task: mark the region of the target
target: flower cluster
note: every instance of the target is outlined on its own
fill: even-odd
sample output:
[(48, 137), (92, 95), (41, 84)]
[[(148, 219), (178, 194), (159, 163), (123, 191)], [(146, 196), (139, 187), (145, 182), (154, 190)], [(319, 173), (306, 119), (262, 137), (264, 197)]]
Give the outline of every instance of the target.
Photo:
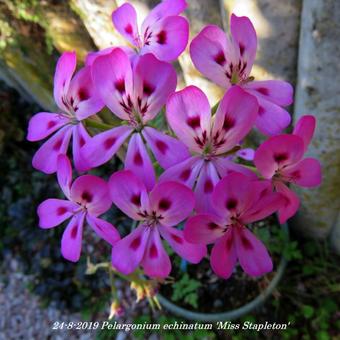
[[(59, 110), (55, 113), (41, 112), (30, 118), (27, 140), (36, 141), (50, 137), (36, 153), (33, 159), (33, 167), (47, 174), (55, 173), (66, 199), (48, 199), (38, 206), (39, 224), (41, 228), (52, 228), (70, 219), (61, 239), (61, 253), (66, 259), (76, 262), (80, 259), (83, 230), (85, 223), (112, 246), (112, 267), (122, 275), (130, 275), (139, 268), (150, 278), (165, 278), (171, 273), (171, 262), (163, 242), (182, 258), (192, 263), (199, 263), (207, 254), (207, 244), (213, 244), (210, 260), (213, 271), (222, 278), (230, 277), (237, 262), (248, 275), (257, 276), (271, 271), (274, 266), (264, 245), (246, 226), (277, 212), (280, 223), (284, 223), (298, 211), (299, 199), (288, 185), (293, 184), (305, 187), (315, 187), (321, 183), (320, 164), (316, 159), (302, 158), (313, 135), (316, 123), (312, 115), (303, 116), (297, 123), (292, 134), (281, 133), (290, 123), (290, 115), (284, 108), (292, 103), (293, 91), (291, 84), (278, 80), (256, 81), (250, 76), (256, 53), (257, 39), (253, 25), (247, 17), (230, 16), (230, 36), (214, 25), (206, 26), (190, 43), (190, 54), (194, 65), (204, 76), (225, 89), (225, 94), (212, 111), (205, 93), (195, 86), (189, 86), (176, 92), (177, 78), (175, 69), (171, 63), (176, 60), (188, 44), (189, 24), (181, 14), (186, 7), (185, 0), (164, 0), (150, 12), (139, 28), (137, 24), (137, 13), (131, 4), (126, 3), (112, 13), (112, 22), (119, 33), (128, 40), (128, 46), (110, 47), (100, 51), (88, 53), (84, 67), (75, 73), (77, 61), (75, 52), (65, 52), (58, 61), (54, 79), (54, 98)], [(123, 238), (113, 225), (98, 217), (110, 209), (112, 203), (134, 221), (136, 227)], [(111, 160), (118, 153), (123, 159), (124, 169), (113, 173), (108, 181), (93, 175), (84, 173)], [(269, 138), (255, 150), (240, 147), (254, 127)], [(101, 124), (100, 112), (106, 106), (119, 121), (116, 125)], [(163, 116), (169, 128), (157, 129), (153, 119)], [(81, 176), (72, 180), (71, 153), (74, 167)], [(68, 149), (72, 137), (72, 153)]]

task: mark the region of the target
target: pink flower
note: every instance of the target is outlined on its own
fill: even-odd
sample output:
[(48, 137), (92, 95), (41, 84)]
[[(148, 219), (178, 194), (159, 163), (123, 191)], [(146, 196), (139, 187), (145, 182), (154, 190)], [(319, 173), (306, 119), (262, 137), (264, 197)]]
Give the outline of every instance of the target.
[(152, 10), (143, 22), (139, 31), (137, 23), (137, 14), (132, 4), (126, 3), (121, 6), (112, 13), (112, 17), (113, 23), (118, 32), (123, 36), (138, 50), (140, 54), (153, 53), (159, 60), (168, 61), (173, 61), (181, 54), (187, 45), (189, 33), (189, 26), (187, 20), (179, 15), (187, 6), (185, 0), (164, 0)]
[(158, 184), (148, 193), (146, 188), (142, 181), (129, 170), (115, 172), (108, 181), (112, 200), (116, 206), (131, 218), (140, 222), (139, 226), (128, 235), (114, 245), (112, 249), (112, 266), (125, 275), (132, 273), (140, 263), (146, 274), (151, 277), (158, 277), (163, 278), (169, 275), (171, 268), (171, 262), (161, 242), (161, 236), (166, 240), (176, 253), (188, 261), (194, 263), (198, 263), (206, 253), (206, 247), (202, 245), (194, 245), (187, 242), (183, 237), (183, 231), (173, 228), (189, 216), (194, 206), (194, 196), (190, 189), (181, 184), (171, 181)]
[(262, 219), (272, 214), (281, 206), (283, 199), (280, 194), (272, 192), (271, 183), (268, 181), (262, 181), (254, 180), (240, 173), (232, 173), (221, 180), (215, 187), (212, 197), (212, 201), (215, 208), (215, 214), (200, 214), (190, 218), (185, 225), (184, 234), (186, 240), (196, 244), (205, 244), (214, 243), (212, 250), (210, 261), (212, 268), (217, 275), (226, 279), (230, 277), (238, 259), (241, 266), (246, 273), (252, 276), (258, 276), (271, 271), (273, 266), (271, 259), (263, 243), (254, 236), (245, 226), (245, 225)]
[(297, 123), (292, 135), (282, 135), (271, 137), (260, 146), (255, 153), (254, 162), (257, 168), (264, 178), (271, 179), (275, 189), (285, 196), (285, 202), (279, 211), (279, 217), (280, 223), (286, 222), (288, 218), (292, 217), (298, 209), (300, 201), (297, 195), (285, 185), (291, 183), (304, 187), (313, 187), (318, 186), (321, 182), (321, 167), (318, 160), (311, 158), (303, 158), (304, 152), (306, 151), (314, 132), (316, 122), (314, 117), (306, 115), (302, 117)]
[(57, 160), (59, 155), (68, 153), (67, 152), (71, 137), (73, 136), (73, 155), (75, 167), (79, 171), (84, 171), (87, 167), (80, 152), (80, 149), (90, 137), (81, 122), (84, 119), (96, 113), (102, 109), (103, 105), (96, 92), (91, 77), (91, 71), (89, 66), (85, 67), (78, 71), (72, 79), (76, 66), (76, 56), (75, 52), (65, 52), (59, 59), (56, 68), (54, 79), (54, 97), (57, 105), (61, 111), (57, 113), (42, 112), (38, 113), (32, 117), (29, 123), (27, 140), (32, 141), (38, 141), (43, 139), (57, 131), (52, 137), (41, 146), (34, 156), (32, 161), (33, 167), (45, 173), (49, 174), (54, 173), (57, 169)]
[(196, 204), (195, 211), (202, 212), (211, 211), (211, 203), (210, 199), (215, 185), (221, 178), (233, 171), (244, 173), (252, 177), (257, 177), (253, 172), (240, 165), (234, 163), (224, 155), (238, 144), (252, 128), (257, 116), (258, 105), (255, 98), (236, 86), (226, 93), (221, 102), (214, 117), (211, 116), (211, 110), (206, 96), (200, 89), (193, 85), (171, 95), (167, 103), (167, 119), (169, 124), (181, 141), (183, 141), (194, 155), (167, 169), (161, 176), (161, 180), (173, 180), (181, 182), (191, 188), (195, 186)]
[(192, 60), (196, 68), (204, 75), (217, 84), (227, 89), (231, 86), (235, 84), (242, 86), (244, 90), (256, 97), (259, 105), (259, 114), (256, 122), (256, 126), (263, 134), (270, 135), (278, 134), (289, 125), (291, 118), (288, 112), (280, 107), (292, 104), (293, 91), (292, 87), (289, 83), (277, 80), (261, 81), (254, 81), (250, 74), (255, 59), (257, 44), (257, 39), (255, 30), (250, 20), (246, 17), (238, 17), (232, 13), (230, 24), (231, 39), (218, 27), (214, 25), (208, 25), (194, 38), (190, 46), (190, 52)]
[(190, 156), (187, 149), (181, 142), (146, 125), (151, 120), (159, 113), (167, 98), (176, 89), (176, 73), (172, 65), (158, 60), (151, 54), (140, 56), (132, 68), (129, 58), (123, 50), (116, 48), (111, 53), (97, 57), (93, 63), (92, 68), (94, 82), (104, 102), (114, 114), (124, 121), (124, 125), (99, 134), (90, 139), (82, 149), (85, 158), (89, 165), (93, 167), (98, 166), (110, 160), (127, 138), (131, 137), (129, 143), (125, 160), (125, 168), (130, 170), (139, 175), (149, 189), (153, 188), (155, 181), (155, 174), (152, 162), (145, 145), (145, 141), (161, 166), (166, 168)]
[(61, 244), (61, 252), (64, 258), (73, 262), (77, 262), (80, 258), (83, 229), (85, 218), (87, 222), (98, 235), (112, 245), (116, 243), (120, 238), (119, 234), (115, 228), (108, 222), (97, 217), (107, 211), (111, 206), (107, 183), (100, 178), (92, 175), (87, 175), (81, 176), (72, 182), (72, 170), (70, 162), (65, 155), (58, 156), (57, 171), (58, 183), (68, 200), (56, 199), (48, 199), (41, 203), (38, 208), (39, 226), (44, 229), (52, 228), (71, 218), (63, 234)]

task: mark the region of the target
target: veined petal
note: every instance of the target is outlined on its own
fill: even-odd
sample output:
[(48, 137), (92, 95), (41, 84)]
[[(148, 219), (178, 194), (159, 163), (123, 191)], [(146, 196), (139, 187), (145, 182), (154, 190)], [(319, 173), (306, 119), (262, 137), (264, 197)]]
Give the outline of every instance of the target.
[(60, 224), (73, 215), (74, 211), (78, 209), (78, 205), (72, 202), (66, 200), (56, 199), (47, 199), (39, 205), (37, 211), (39, 218), (39, 227), (46, 229), (54, 227)]
[(113, 267), (123, 274), (128, 275), (135, 271), (135, 270), (141, 262), (143, 258), (146, 248), (150, 233), (150, 228), (143, 225), (141, 225), (130, 233), (130, 234), (119, 241), (113, 245), (112, 250), (112, 263)]
[[(90, 167), (96, 167), (105, 163), (113, 157), (120, 147), (128, 137), (132, 130), (129, 126), (121, 126), (96, 135), (89, 140), (81, 149), (82, 156), (86, 164)], [(100, 152), (97, 151), (100, 150)]]
[(191, 150), (201, 153), (205, 142), (210, 135), (211, 115), (210, 106), (206, 95), (198, 88), (194, 86), (189, 86), (184, 89), (173, 94), (169, 98), (167, 102), (166, 113), (169, 124), (181, 141), (185, 143)]
[(151, 211), (155, 211), (157, 214), (162, 216), (162, 219), (160, 219), (160, 223), (165, 226), (174, 226), (176, 225), (188, 217), (194, 208), (195, 200), (193, 192), (189, 188), (182, 184), (172, 181), (167, 182), (163, 182), (156, 185), (149, 195)]
[(206, 254), (207, 252), (206, 246), (203, 244), (194, 244), (187, 241), (184, 237), (183, 231), (172, 227), (159, 226), (159, 230), (162, 236), (179, 256), (192, 263), (199, 263)]
[(139, 133), (135, 133), (131, 136), (125, 160), (125, 169), (130, 170), (136, 174), (143, 182), (145, 185), (147, 190), (149, 191), (155, 186), (156, 178), (154, 168), (141, 136)]
[(220, 177), (222, 178), (234, 172), (239, 173), (241, 173), (253, 179), (257, 179), (257, 176), (254, 171), (251, 170), (239, 164), (233, 162), (227, 158), (225, 157), (217, 157), (212, 161), (214, 164)]
[(68, 123), (69, 123), (69, 119), (61, 114), (45, 112), (41, 112), (36, 114), (31, 118), (29, 122), (27, 140), (32, 141), (37, 141), (41, 140), (45, 138)]
[(83, 152), (82, 148), (85, 144), (91, 140), (91, 136), (90, 136), (81, 122), (80, 121), (73, 129), (73, 133), (72, 146), (74, 165), (76, 169), (80, 172), (88, 170), (90, 167), (86, 160), (83, 156)]
[(62, 236), (61, 245), (61, 252), (63, 257), (68, 260), (76, 263), (79, 259), (81, 254), (82, 242), (83, 226), (85, 217), (85, 213), (77, 213), (71, 220), (65, 230)]
[(98, 235), (100, 237), (110, 244), (113, 245), (118, 241), (120, 240), (120, 236), (119, 233), (115, 227), (110, 223), (104, 220), (98, 218), (89, 214), (88, 213), (86, 217), (88, 223), (92, 228)]
[(316, 120), (314, 116), (310, 115), (304, 115), (306, 116), (302, 116), (296, 124), (294, 129), (293, 134), (298, 136), (303, 139), (304, 143), (304, 148), (305, 152), (306, 152), (309, 145), (314, 134), (315, 129), (316, 125)]
[[(127, 215), (131, 218), (135, 220), (142, 220), (141, 214), (145, 211), (147, 214), (149, 205), (148, 202), (146, 188), (142, 180), (129, 170), (123, 170), (115, 173), (110, 177), (109, 184), (110, 195), (112, 200), (115, 205)], [(147, 202), (143, 203), (145, 199)]]
[(263, 243), (254, 236), (247, 228), (243, 226), (238, 227), (234, 228), (234, 236), (236, 247), (237, 256), (239, 260), (240, 264), (242, 268), (248, 275), (253, 276), (259, 276), (271, 272), (273, 268), (273, 264), (269, 254), (266, 248)]
[(145, 274), (151, 277), (159, 278), (163, 278), (167, 277), (170, 273), (171, 269), (171, 264), (170, 259), (167, 253), (164, 248), (160, 238), (159, 232), (157, 227), (150, 228), (151, 229), (148, 241), (141, 264), (144, 270)]
[(111, 200), (109, 195), (108, 186), (107, 182), (100, 178), (96, 176), (92, 175), (84, 175), (77, 178), (73, 183), (71, 187), (71, 198), (73, 202), (76, 202), (87, 208), (88, 213), (94, 216), (100, 215), (107, 211), (111, 206)]
[(34, 168), (43, 172), (47, 174), (51, 174), (57, 171), (57, 159), (60, 154), (66, 154), (69, 144), (72, 133), (72, 126), (65, 126), (57, 132), (48, 140), (40, 147), (33, 157), (32, 164)]
[(67, 198), (70, 199), (70, 191), (72, 180), (72, 167), (70, 161), (66, 155), (59, 155), (57, 161), (57, 177), (59, 185)]
[(283, 195), (284, 195), (284, 203), (279, 210), (278, 214), (279, 218), (279, 222), (282, 224), (284, 223), (290, 218), (295, 215), (299, 207), (300, 203), (299, 197), (283, 183), (281, 182), (276, 182), (275, 185), (276, 191)]
[(142, 133), (147, 143), (161, 167), (165, 169), (180, 163), (190, 157), (190, 154), (187, 148), (181, 141), (174, 138), (156, 130), (156, 129), (149, 127), (145, 127)]

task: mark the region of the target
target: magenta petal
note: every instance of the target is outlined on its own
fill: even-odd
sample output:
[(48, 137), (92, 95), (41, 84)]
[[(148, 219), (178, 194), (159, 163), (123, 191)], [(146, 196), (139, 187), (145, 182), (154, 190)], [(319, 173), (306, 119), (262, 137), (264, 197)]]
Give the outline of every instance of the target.
[(319, 161), (313, 158), (305, 158), (296, 164), (290, 167), (285, 168), (282, 173), (289, 181), (294, 183), (300, 186), (308, 188), (317, 186), (321, 184), (321, 166)]
[(294, 129), (293, 134), (298, 136), (303, 139), (304, 143), (304, 149), (306, 153), (306, 151), (309, 145), (314, 134), (315, 129), (316, 125), (316, 120), (314, 116), (310, 115), (304, 115), (306, 116), (302, 116), (296, 124)]
[(285, 223), (288, 219), (295, 215), (299, 207), (300, 203), (299, 197), (283, 183), (279, 182), (275, 182), (275, 187), (277, 191), (278, 192), (284, 196), (284, 202), (280, 209), (278, 213), (279, 217), (279, 221), (281, 224)]
[(90, 175), (84, 175), (77, 178), (73, 183), (71, 187), (71, 197), (72, 201), (76, 202), (87, 208), (88, 213), (94, 216), (97, 216), (107, 211), (111, 206), (111, 200), (109, 195), (108, 184), (102, 179), (96, 176)]
[(230, 21), (230, 28), (232, 39), (235, 49), (239, 49), (239, 59), (246, 63), (245, 73), (249, 74), (253, 65), (255, 59), (257, 46), (257, 39), (256, 32), (251, 22), (247, 16), (239, 17), (233, 14), (232, 13)]
[[(96, 135), (92, 138), (82, 147), (81, 152), (83, 159), (85, 163), (88, 167), (96, 167), (105, 163), (111, 159), (115, 154), (127, 138), (131, 132), (131, 128), (128, 126), (121, 126)], [(97, 151), (100, 150), (100, 152)]]
[(73, 140), (72, 138), (73, 144), (72, 149), (73, 153), (74, 165), (78, 172), (87, 171), (90, 167), (85, 159), (82, 154), (82, 149), (81, 149), (87, 142), (91, 140), (91, 137), (86, 130), (82, 123), (80, 123), (76, 125), (76, 126), (73, 130)]
[(33, 167), (47, 174), (55, 173), (57, 169), (57, 159), (60, 154), (66, 154), (69, 144), (72, 133), (72, 126), (65, 126), (57, 132), (38, 149), (33, 158), (32, 163)]
[(212, 162), (205, 162), (200, 172), (195, 189), (195, 197), (196, 201), (195, 210), (198, 213), (211, 213), (215, 210), (211, 200), (211, 198), (215, 185), (219, 182), (219, 177), (216, 168)]
[(155, 129), (150, 127), (145, 127), (142, 133), (148, 145), (152, 151), (156, 159), (162, 168), (166, 169), (179, 163), (189, 158), (190, 154), (186, 146), (182, 142)]
[(27, 140), (32, 141), (36, 141), (41, 140), (48, 136), (69, 122), (69, 118), (57, 113), (41, 112), (36, 114), (31, 118), (29, 122)]
[[(95, 52), (89, 52), (86, 57), (85, 64), (87, 66), (92, 66), (97, 57), (110, 54), (116, 47), (114, 45), (113, 47), (109, 47)], [(118, 46), (120, 47), (117, 47), (125, 52), (131, 61), (137, 56), (136, 52), (130, 47), (126, 46)]]
[(194, 156), (196, 157), (191, 157), (185, 160), (180, 163), (169, 168), (160, 176), (159, 181), (169, 181), (173, 180), (182, 183), (186, 185), (190, 188), (194, 188), (193, 187), (200, 171), (205, 161), (198, 156)]
[(207, 252), (206, 246), (203, 244), (194, 244), (189, 242), (184, 238), (184, 234), (182, 230), (174, 229), (176, 228), (171, 227), (159, 226), (159, 230), (163, 238), (166, 239), (169, 244), (178, 255), (184, 259), (192, 263), (199, 263), (206, 254)]
[(72, 180), (72, 167), (70, 161), (66, 155), (60, 155), (58, 156), (57, 165), (57, 175), (58, 183), (66, 197), (70, 200), (70, 191)]
[(146, 248), (150, 233), (150, 228), (143, 225), (141, 225), (130, 233), (130, 234), (119, 241), (113, 245), (112, 250), (112, 266), (124, 275), (128, 275), (132, 273), (138, 266), (141, 262), (143, 258)]
[(188, 42), (189, 34), (189, 23), (184, 17), (178, 16), (168, 16), (154, 23), (143, 35), (151, 34), (150, 38), (145, 41), (141, 53), (152, 53), (160, 60), (169, 62), (175, 60), (184, 50)]
[(271, 272), (273, 268), (273, 264), (269, 254), (266, 248), (263, 243), (254, 236), (247, 228), (243, 226), (238, 227), (234, 228), (234, 238), (236, 245), (237, 256), (239, 260), (240, 264), (242, 268), (248, 275), (253, 276), (259, 276)]
[(187, 187), (185, 185), (175, 182), (163, 182), (156, 185), (154, 189), (151, 191), (149, 196), (150, 200), (150, 205), (151, 211), (155, 211), (157, 214), (162, 216), (160, 223), (165, 226), (175, 226), (189, 216), (193, 209), (194, 208), (195, 200), (193, 192)]
[(210, 260), (211, 266), (215, 274), (227, 280), (232, 274), (237, 260), (236, 249), (233, 234), (233, 228), (229, 228), (223, 237), (218, 240), (215, 244), (212, 249)]
[(144, 184), (141, 179), (136, 176), (135, 174), (128, 170), (123, 170), (115, 173), (110, 177), (109, 184), (110, 195), (113, 202), (116, 206), (132, 219), (138, 220), (142, 219), (140, 214), (145, 210), (148, 210), (148, 202), (144, 202), (144, 200), (149, 201), (145, 197), (147, 192)]
[(67, 226), (62, 236), (61, 245), (61, 252), (63, 257), (68, 260), (73, 262), (77, 262), (79, 260), (81, 252), (82, 245), (83, 223), (84, 225), (85, 213), (77, 213), (71, 220)]
[(155, 185), (156, 179), (154, 168), (141, 136), (139, 133), (134, 133), (131, 137), (128, 148), (125, 160), (125, 169), (130, 170), (136, 174), (144, 183), (149, 192)]
[(127, 39), (133, 46), (138, 46), (139, 36), (137, 24), (137, 14), (134, 7), (130, 3), (125, 3), (116, 9), (112, 14), (112, 20), (115, 27), (121, 35)]
[(218, 107), (215, 118), (212, 135), (219, 145), (218, 150), (219, 154), (224, 153), (229, 150), (241, 141), (248, 133), (252, 129), (257, 117), (258, 107), (257, 102), (255, 97), (246, 93), (240, 86), (234, 86), (228, 90), (222, 99)]
[(193, 151), (200, 153), (202, 152), (202, 145), (195, 140), (200, 139), (202, 141), (204, 134), (207, 138), (210, 134), (211, 112), (209, 103), (205, 94), (198, 88), (194, 86), (188, 86), (186, 88), (171, 95), (167, 101), (166, 114), (169, 124), (181, 141), (189, 147)]
[(167, 253), (164, 248), (160, 238), (159, 232), (157, 227), (153, 227), (151, 231), (143, 258), (141, 264), (144, 270), (145, 274), (151, 277), (159, 278), (163, 278), (167, 277), (170, 273), (171, 269), (171, 264), (170, 259)]
[(279, 80), (269, 80), (267, 81), (254, 81), (246, 83), (243, 87), (248, 92), (256, 96), (264, 99), (277, 105), (282, 106), (287, 106), (293, 103), (293, 88), (291, 84), (287, 82)]
[(233, 162), (227, 158), (217, 157), (219, 158), (214, 159), (213, 162), (217, 170), (220, 177), (222, 178), (230, 174), (231, 173), (235, 172), (243, 174), (253, 179), (257, 179), (257, 176), (254, 171), (251, 170), (239, 164), (237, 164)]
[(258, 116), (256, 120), (256, 127), (264, 134), (269, 136), (278, 134), (289, 125), (291, 121), (291, 117), (289, 113), (285, 110), (279, 106), (257, 96), (259, 107)]
[(187, 241), (196, 244), (207, 244), (214, 243), (218, 239), (224, 235), (225, 230), (222, 226), (224, 225), (223, 220), (219, 219), (217, 216), (209, 214), (198, 214), (188, 219), (185, 225), (184, 232), (184, 236)]
[(276, 170), (285, 166), (297, 163), (303, 157), (304, 149), (304, 144), (301, 138), (297, 136), (293, 135), (278, 135), (270, 138), (260, 145), (260, 146), (255, 153), (254, 162), (257, 168), (260, 172), (263, 177), (269, 179), (273, 176)]
[(59, 59), (56, 68), (54, 78), (54, 98), (59, 108), (68, 113), (68, 108), (65, 106), (63, 98), (65, 98), (69, 87), (72, 76), (76, 68), (76, 52), (64, 52)]
[(98, 235), (99, 236), (110, 244), (113, 245), (118, 241), (120, 240), (120, 236), (119, 233), (115, 227), (110, 223), (104, 220), (98, 218), (91, 215), (87, 214), (87, 222)]
[(39, 227), (46, 229), (54, 227), (60, 224), (72, 216), (74, 211), (78, 209), (78, 205), (72, 202), (66, 200), (56, 199), (47, 199), (39, 205), (37, 211), (39, 218)]

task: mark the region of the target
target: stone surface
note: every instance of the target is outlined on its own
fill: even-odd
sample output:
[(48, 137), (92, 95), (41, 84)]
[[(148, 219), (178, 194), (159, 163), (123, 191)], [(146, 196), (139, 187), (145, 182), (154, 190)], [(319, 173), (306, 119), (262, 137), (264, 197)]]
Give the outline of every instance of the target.
[(302, 197), (302, 207), (295, 221), (296, 228), (309, 235), (323, 237), (329, 234), (332, 228), (336, 228), (333, 233), (334, 237), (335, 246), (340, 252), (340, 223), (337, 223), (338, 214), (340, 207), (340, 179), (339, 175), (340, 165), (340, 126), (339, 122), (340, 106), (340, 47), (338, 41), (340, 34), (340, 8), (338, 0), (327, 0), (323, 1), (313, 0), (305, 0), (303, 6), (299, 59), (298, 66), (298, 80), (296, 92), (295, 113), (295, 121), (302, 115), (307, 113), (315, 115), (318, 121), (315, 135), (307, 154), (321, 160), (323, 171), (323, 183), (319, 188), (311, 190), (297, 190)]

